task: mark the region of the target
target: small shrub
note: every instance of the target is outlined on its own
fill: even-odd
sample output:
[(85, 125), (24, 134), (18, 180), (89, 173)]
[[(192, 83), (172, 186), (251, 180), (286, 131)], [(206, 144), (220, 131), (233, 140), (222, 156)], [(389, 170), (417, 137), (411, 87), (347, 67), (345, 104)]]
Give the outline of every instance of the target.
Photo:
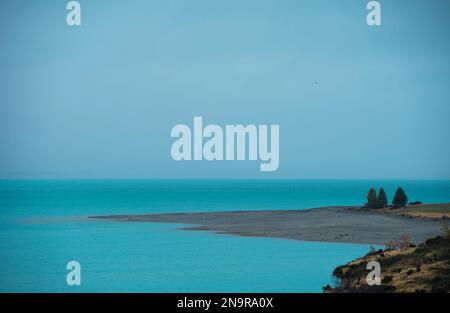
[(400, 239), (399, 245), (400, 249), (405, 249), (410, 247), (411, 245), (411, 236), (409, 234), (405, 234), (401, 236)]
[(333, 289), (328, 283), (326, 286), (322, 287), (324, 293), (325, 292), (329, 292), (333, 290)]
[(389, 275), (390, 276), (385, 276), (382, 281), (384, 283), (388, 283), (392, 282), (393, 278), (393, 276)]
[(390, 241), (389, 242), (385, 244), (385, 251), (398, 250), (399, 246), (400, 245), (396, 242), (392, 240)]

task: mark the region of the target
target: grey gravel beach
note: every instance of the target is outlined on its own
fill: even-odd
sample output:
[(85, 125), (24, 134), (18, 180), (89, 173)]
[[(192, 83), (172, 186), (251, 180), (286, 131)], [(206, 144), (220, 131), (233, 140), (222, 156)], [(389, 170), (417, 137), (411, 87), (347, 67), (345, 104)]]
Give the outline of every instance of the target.
[(410, 235), (413, 243), (422, 243), (428, 238), (438, 235), (444, 222), (439, 220), (432, 220), (420, 218), (411, 218), (376, 212), (363, 211), (353, 207), (324, 207), (315, 209), (274, 211), (243, 211), (196, 213), (178, 213), (127, 215), (95, 216), (91, 218), (96, 218), (122, 222), (150, 222), (190, 224), (182, 230), (212, 231), (217, 233), (244, 236), (281, 238), (305, 241), (311, 241), (345, 243), (357, 243), (379, 245), (383, 245), (392, 240), (398, 240), (404, 234)]

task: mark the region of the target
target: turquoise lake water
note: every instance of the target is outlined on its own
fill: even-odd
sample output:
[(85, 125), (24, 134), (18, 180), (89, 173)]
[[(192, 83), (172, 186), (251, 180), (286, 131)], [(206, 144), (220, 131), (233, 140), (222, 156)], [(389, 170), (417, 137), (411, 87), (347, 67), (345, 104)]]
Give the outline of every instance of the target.
[[(0, 181), (0, 292), (101, 292), (105, 291), (132, 292), (321, 292), (321, 287), (332, 282), (331, 273), (335, 267), (368, 252), (368, 245), (299, 242), (291, 240), (240, 237), (210, 233), (176, 230), (182, 225), (170, 224), (113, 222), (88, 219), (88, 215), (167, 212), (185, 212), (249, 210), (298, 209), (331, 205), (361, 205), (369, 188), (383, 186), (391, 199), (396, 187), (403, 186), (411, 201), (435, 202), (450, 202), (450, 181), (380, 181), (286, 180), (274, 181), (228, 180), (221, 181), (195, 180), (190, 181), (166, 180), (37, 180), (33, 181)], [(76, 259), (81, 265), (82, 286), (69, 287), (66, 283), (66, 263)]]

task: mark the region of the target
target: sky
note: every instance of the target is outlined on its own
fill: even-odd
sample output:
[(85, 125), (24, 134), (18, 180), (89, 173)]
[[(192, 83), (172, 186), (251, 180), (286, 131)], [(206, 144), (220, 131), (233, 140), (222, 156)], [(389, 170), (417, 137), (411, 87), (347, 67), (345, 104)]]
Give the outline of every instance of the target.
[[(450, 59), (450, 2), (446, 0), (422, 1), (395, 0), (381, 1), (382, 25), (369, 27), (366, 22), (366, 0), (245, 0), (151, 0), (80, 0), (82, 25), (71, 27), (66, 24), (66, 0), (0, 1), (0, 179), (33, 178), (156, 178), (357, 179), (450, 179)], [(170, 154), (172, 127), (178, 124), (193, 125), (193, 116), (202, 116), (205, 124), (280, 124), (280, 165), (276, 172), (260, 172), (259, 161), (173, 161)]]

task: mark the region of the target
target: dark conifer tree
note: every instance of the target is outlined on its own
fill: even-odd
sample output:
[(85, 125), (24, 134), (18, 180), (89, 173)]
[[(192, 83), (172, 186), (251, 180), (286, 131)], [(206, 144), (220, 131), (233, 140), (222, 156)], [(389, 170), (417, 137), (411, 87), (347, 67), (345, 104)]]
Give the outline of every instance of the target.
[(398, 208), (406, 206), (408, 202), (408, 198), (404, 190), (400, 187), (399, 187), (396, 192), (392, 201), (392, 204), (394, 208)]
[(378, 202), (376, 190), (373, 188), (371, 188), (368, 193), (367, 196), (367, 202), (365, 206), (366, 208), (370, 208), (373, 209), (377, 207), (377, 200)]
[(378, 208), (383, 208), (387, 207), (388, 203), (388, 200), (385, 192), (383, 188), (380, 188), (377, 199), (377, 204)]

